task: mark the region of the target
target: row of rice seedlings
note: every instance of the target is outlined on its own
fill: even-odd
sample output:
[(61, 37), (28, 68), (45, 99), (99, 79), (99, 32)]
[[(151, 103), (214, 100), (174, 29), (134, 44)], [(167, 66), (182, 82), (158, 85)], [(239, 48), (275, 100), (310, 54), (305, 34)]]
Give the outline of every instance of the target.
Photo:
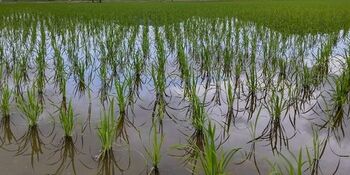
[[(304, 151), (305, 156), (303, 156), (303, 148), (301, 147), (298, 152), (298, 155), (293, 154), (290, 150), (289, 152), (290, 158), (280, 153), (278, 155), (281, 159), (281, 161), (277, 161), (280, 163), (273, 163), (268, 161), (271, 167), (269, 174), (280, 175), (284, 174), (293, 175), (301, 175), (305, 174), (316, 175), (322, 172), (320, 165), (320, 161), (324, 153), (326, 146), (327, 146), (328, 136), (322, 140), (320, 138), (317, 131), (314, 128), (313, 131), (312, 146), (308, 147), (307, 145), (305, 148), (305, 153)], [(336, 168), (332, 174), (336, 174), (338, 170), (339, 165), (339, 161)]]
[(47, 54), (46, 41), (46, 35), (44, 27), (44, 26), (43, 22), (40, 26), (41, 43), (40, 44), (36, 59), (35, 58), (37, 73), (36, 84), (38, 92), (38, 95), (41, 103), (43, 103), (43, 99), (44, 93), (43, 91), (45, 87), (46, 81), (46, 75), (45, 71), (47, 66), (46, 64), (46, 60), (45, 59)]
[(184, 157), (184, 164), (189, 164), (191, 167), (191, 172), (194, 173), (197, 171), (197, 164), (200, 152), (202, 152), (205, 146), (204, 140), (205, 124), (206, 126), (207, 117), (204, 105), (200, 100), (198, 96), (197, 96), (195, 83), (196, 83), (194, 76), (192, 76), (192, 82), (189, 100), (190, 105), (188, 111), (190, 114), (191, 120), (191, 124), (194, 130), (193, 134), (190, 136), (188, 140), (187, 139), (188, 144), (181, 145), (177, 145), (176, 148), (179, 150), (184, 151), (184, 154), (178, 157)]
[(151, 75), (153, 80), (156, 96), (156, 98), (154, 104), (152, 115), (152, 120), (154, 121), (158, 121), (159, 123), (159, 128), (162, 132), (163, 125), (163, 121), (166, 111), (165, 93), (166, 85), (165, 69), (166, 63), (166, 58), (163, 41), (161, 39), (160, 33), (157, 29), (155, 32), (156, 37), (157, 55), (157, 65), (152, 67), (151, 71)]

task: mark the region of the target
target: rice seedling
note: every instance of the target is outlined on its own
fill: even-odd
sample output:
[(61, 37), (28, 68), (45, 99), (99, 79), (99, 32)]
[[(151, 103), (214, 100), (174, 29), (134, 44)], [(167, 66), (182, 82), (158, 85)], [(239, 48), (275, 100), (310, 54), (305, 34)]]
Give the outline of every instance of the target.
[[(204, 131), (205, 129), (206, 113), (205, 111), (204, 104), (200, 102), (200, 100), (196, 94), (196, 87), (194, 86), (192, 86), (191, 94), (190, 99), (191, 104), (190, 109), (191, 115), (192, 125), (195, 131), (191, 137), (193, 141), (192, 144), (194, 144), (199, 148), (202, 150), (203, 146)], [(192, 84), (194, 84), (195, 81), (193, 76), (192, 80)]]
[(230, 129), (231, 123), (235, 123), (234, 118), (234, 108), (235, 94), (234, 94), (232, 86), (230, 81), (229, 80), (226, 84), (226, 94), (227, 112), (225, 118), (226, 116), (226, 132), (229, 133)]
[(65, 135), (65, 137), (71, 137), (73, 133), (74, 127), (74, 114), (72, 102), (70, 99), (68, 106), (68, 108), (61, 108), (60, 111), (59, 117), (61, 125), (62, 129), (63, 128)]
[(199, 158), (201, 166), (205, 175), (222, 175), (227, 174), (226, 169), (229, 165), (233, 157), (239, 150), (240, 149), (233, 149), (228, 152), (224, 153), (219, 148), (219, 151), (215, 143), (216, 138), (215, 134), (216, 130), (215, 126), (209, 122), (208, 126), (205, 130), (204, 135), (204, 146), (203, 150), (200, 155)]
[(190, 94), (190, 72), (189, 68), (190, 69), (188, 61), (186, 57), (184, 49), (182, 45), (180, 45), (177, 47), (178, 51), (177, 55), (178, 61), (178, 63), (180, 71), (180, 77), (183, 83), (184, 95), (184, 97), (186, 97), (190, 95), (189, 92)]
[(266, 106), (271, 118), (268, 124), (263, 131), (261, 136), (260, 137), (267, 139), (270, 143), (273, 153), (279, 146), (280, 150), (283, 145), (284, 145), (288, 147), (288, 138), (285, 134), (285, 129), (282, 124), (281, 122), (283, 118), (283, 113), (286, 108), (288, 104), (286, 99), (284, 99), (284, 89), (278, 91), (274, 90), (273, 89), (272, 93), (270, 97), (270, 100)]
[(129, 90), (129, 86), (131, 85), (131, 78), (126, 78), (122, 84), (120, 81), (115, 81), (115, 86), (117, 97), (118, 104), (119, 110), (119, 116), (117, 120), (116, 129), (116, 136), (118, 137), (122, 137), (125, 141), (129, 142), (128, 141), (127, 133), (125, 124), (126, 125), (128, 121), (127, 114), (127, 105), (128, 103), (126, 98), (125, 97), (128, 93), (127, 94), (127, 90)]
[(304, 174), (304, 170), (305, 162), (303, 159), (303, 152), (300, 148), (297, 158), (294, 154), (290, 153), (293, 161), (295, 162), (291, 162), (291, 160), (282, 154), (280, 154), (280, 156), (282, 160), (285, 164), (282, 168), (281, 165), (277, 165), (279, 164), (269, 162), (270, 166), (272, 167), (269, 173), (271, 175), (280, 175), (284, 174), (293, 175), (302, 175)]
[(86, 87), (85, 78), (85, 74), (86, 68), (85, 63), (78, 61), (77, 60), (74, 64), (73, 69), (74, 74), (75, 72), (75, 81), (77, 82), (76, 91), (76, 92), (80, 92), (80, 94), (83, 94), (85, 91)]
[(37, 91), (35, 87), (33, 85), (33, 88), (27, 90), (26, 95), (25, 97), (17, 97), (18, 101), (17, 100), (17, 105), (19, 109), (24, 115), (27, 120), (29, 127), (31, 127), (36, 126), (39, 118), (43, 111), (43, 106), (41, 102), (40, 104), (40, 100), (38, 97)]
[(109, 152), (113, 149), (112, 148), (116, 135), (116, 127), (114, 109), (114, 100), (111, 100), (111, 102), (108, 110), (104, 112), (103, 111), (103, 116), (100, 121), (98, 128), (98, 134), (100, 141), (102, 145), (102, 149), (99, 156), (99, 159), (103, 159), (104, 156), (108, 156)]
[(159, 175), (159, 165), (161, 158), (161, 148), (164, 141), (164, 135), (160, 133), (158, 133), (157, 126), (156, 128), (157, 123), (153, 122), (152, 127), (152, 147), (149, 149), (145, 148), (147, 155), (151, 161), (152, 163), (152, 167), (149, 173), (147, 174), (151, 174), (154, 173), (155, 175)]
[(5, 86), (4, 84), (2, 88), (1, 89), (1, 100), (0, 107), (3, 117), (7, 118), (10, 117), (10, 100), (12, 95), (12, 91), (9, 87), (7, 83)]
[(313, 128), (312, 147), (305, 147), (305, 151), (307, 156), (307, 159), (306, 163), (308, 167), (308, 170), (310, 173), (312, 175), (318, 174), (322, 171), (320, 166), (319, 165), (322, 157), (326, 148), (328, 140), (327, 138), (321, 140), (317, 130)]

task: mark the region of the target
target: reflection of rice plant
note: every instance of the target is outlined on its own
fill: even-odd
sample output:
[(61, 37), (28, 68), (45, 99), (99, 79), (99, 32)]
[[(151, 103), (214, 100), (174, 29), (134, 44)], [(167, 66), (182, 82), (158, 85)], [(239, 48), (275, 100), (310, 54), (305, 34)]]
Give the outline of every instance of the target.
[(34, 126), (36, 125), (39, 118), (39, 117), (43, 111), (43, 107), (38, 98), (38, 94), (37, 93), (36, 88), (33, 87), (32, 89), (28, 89), (27, 93), (26, 94), (26, 99), (23, 97), (18, 97), (17, 105), (20, 110), (25, 116), (28, 122), (29, 126)]
[(39, 130), (39, 129), (36, 124), (31, 126), (29, 126), (28, 130), (23, 136), (18, 139), (19, 143), (19, 146), (16, 154), (17, 156), (27, 154), (26, 152), (29, 150), (31, 150), (30, 157), (31, 155), (31, 164), (33, 168), (34, 166), (34, 158), (38, 158), (36, 159), (39, 160), (39, 156), (43, 153), (43, 146), (44, 144), (40, 137)]
[(12, 144), (13, 141), (17, 142), (17, 141), (16, 137), (12, 131), (11, 127), (12, 121), (11, 123), (11, 118), (9, 116), (5, 116), (1, 118), (0, 125), (0, 133), (2, 133), (2, 135), (0, 137), (0, 143), (1, 141), (0, 147), (1, 147), (8, 144), (8, 145)]
[(76, 152), (77, 154), (77, 148), (76, 148), (72, 137), (64, 137), (61, 144), (58, 147), (57, 151), (54, 152), (57, 153), (58, 153), (58, 160), (54, 162), (54, 164), (58, 164), (58, 166), (54, 174), (63, 174), (64, 170), (68, 168), (68, 166), (72, 165), (73, 174), (75, 175), (77, 174), (75, 162)]

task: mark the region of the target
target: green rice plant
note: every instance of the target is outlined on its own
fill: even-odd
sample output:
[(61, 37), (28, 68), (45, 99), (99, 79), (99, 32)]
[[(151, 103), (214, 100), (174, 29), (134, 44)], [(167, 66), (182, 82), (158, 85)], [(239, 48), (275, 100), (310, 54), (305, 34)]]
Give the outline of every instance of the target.
[[(205, 104), (201, 103), (199, 98), (196, 94), (196, 86), (193, 85), (192, 87), (190, 99), (190, 110), (192, 118), (191, 117), (192, 123), (192, 125), (195, 130), (195, 133), (192, 135), (196, 138), (203, 138), (204, 130), (205, 128), (206, 114), (205, 110), (204, 105)], [(196, 143), (199, 148), (203, 147), (201, 139), (200, 142)], [(194, 85), (194, 77), (192, 81)]]
[(75, 74), (75, 80), (77, 83), (76, 92), (78, 92), (83, 93), (85, 90), (86, 89), (85, 76), (86, 65), (82, 62), (78, 61), (75, 61), (75, 63), (73, 67), (74, 70), (73, 70)]
[(142, 50), (143, 58), (146, 59), (149, 57), (149, 44), (150, 44), (148, 35), (149, 31), (149, 29), (147, 25), (146, 25), (141, 29), (143, 29), (142, 32)]
[(17, 100), (17, 105), (19, 109), (25, 116), (25, 117), (27, 120), (30, 127), (35, 126), (36, 126), (40, 115), (42, 114), (43, 110), (43, 106), (38, 97), (37, 91), (35, 87), (33, 85), (33, 88), (27, 90), (26, 95), (26, 99), (23, 97), (17, 97), (18, 101)]
[(223, 71), (223, 75), (228, 78), (232, 76), (232, 70), (231, 70), (233, 66), (233, 54), (232, 50), (231, 50), (227, 48), (224, 51), (224, 61), (223, 66), (224, 64)]
[(3, 86), (1, 89), (1, 99), (0, 108), (2, 112), (2, 115), (5, 117), (9, 117), (10, 115), (10, 99), (12, 95), (12, 91), (8, 86), (8, 84), (4, 85)]
[(73, 133), (74, 127), (74, 113), (71, 99), (68, 105), (68, 108), (61, 108), (60, 111), (59, 117), (61, 125), (62, 129), (63, 128), (65, 135), (65, 137), (71, 137)]
[(180, 43), (178, 47), (177, 46), (178, 51), (177, 55), (180, 72), (180, 78), (182, 79), (184, 92), (184, 96), (186, 97), (190, 95), (190, 82), (191, 84), (190, 75), (190, 67), (187, 59), (185, 53), (183, 46)]
[[(325, 111), (329, 111), (331, 112), (327, 112), (330, 117), (328, 121), (323, 125), (329, 124), (331, 130), (334, 131), (338, 131), (340, 130), (342, 135), (345, 136), (343, 125), (344, 121), (344, 115), (347, 115), (344, 109), (344, 106), (349, 103), (350, 85), (350, 58), (348, 57), (347, 57), (344, 65), (342, 74), (338, 77), (335, 78), (334, 83), (334, 90), (333, 90), (331, 95), (331, 99), (333, 103), (330, 110), (327, 104), (327, 107), (326, 105), (327, 110)], [(335, 137), (338, 138), (339, 140), (339, 137)]]
[(118, 137), (122, 136), (121, 137), (127, 141), (128, 141), (125, 125), (128, 119), (127, 118), (127, 104), (128, 104), (126, 96), (128, 94), (127, 91), (132, 82), (132, 79), (130, 78), (126, 78), (122, 84), (120, 81), (115, 81), (115, 86), (117, 97), (118, 104), (119, 110), (119, 117), (117, 121), (116, 128), (117, 131), (116, 136)]
[(320, 161), (323, 155), (328, 142), (327, 138), (326, 138), (322, 140), (320, 138), (317, 130), (313, 128), (312, 147), (307, 147), (306, 145), (305, 149), (307, 157), (307, 159), (306, 163), (308, 167), (308, 171), (309, 171), (311, 175), (315, 175), (319, 174), (320, 170)]
[(225, 118), (226, 116), (226, 132), (229, 133), (230, 127), (232, 122), (235, 123), (234, 118), (234, 107), (233, 109), (235, 98), (235, 94), (232, 87), (231, 81), (228, 81), (226, 84), (226, 98), (227, 108), (227, 112)]
[(303, 67), (303, 71), (301, 77), (301, 81), (302, 95), (302, 99), (305, 99), (306, 101), (310, 100), (310, 98), (312, 94), (314, 87), (313, 89), (314, 80), (312, 74), (312, 73), (308, 67), (304, 65)]
[(157, 126), (156, 128), (157, 123), (153, 122), (152, 129), (153, 127), (152, 132), (153, 135), (152, 140), (152, 148), (150, 149), (145, 149), (148, 157), (151, 159), (152, 164), (152, 168), (149, 173), (150, 174), (154, 173), (155, 174), (159, 174), (159, 165), (161, 158), (161, 148), (164, 141), (164, 135), (163, 135), (157, 131)]
[(103, 157), (108, 151), (112, 150), (113, 143), (115, 139), (116, 135), (116, 127), (114, 109), (114, 100), (111, 101), (111, 102), (108, 110), (103, 112), (103, 116), (100, 121), (98, 128), (98, 134), (100, 141), (102, 145), (102, 150), (100, 154), (100, 158), (101, 156)]
[(101, 82), (101, 88), (99, 94), (100, 92), (100, 98), (101, 102), (103, 102), (107, 100), (108, 92), (109, 84), (108, 86), (107, 69), (107, 65), (105, 59), (103, 59), (102, 58), (101, 63), (99, 70)]
[(215, 126), (209, 122), (208, 126), (209, 127), (205, 129), (204, 136), (204, 148), (199, 157), (200, 162), (202, 168), (205, 175), (223, 175), (227, 174), (226, 169), (230, 163), (233, 157), (239, 150), (240, 149), (233, 149), (228, 152), (222, 154), (222, 150), (218, 149), (215, 143), (216, 138), (215, 134), (216, 130)]
[(61, 94), (63, 92), (62, 85), (66, 80), (65, 81), (66, 74), (64, 68), (65, 65), (63, 57), (62, 57), (60, 49), (54, 43), (53, 47), (54, 51), (54, 55), (55, 61), (54, 59), (55, 71), (54, 78), (56, 85), (57, 83), (60, 87)]
[(19, 66), (15, 65), (14, 64), (13, 73), (13, 80), (15, 88), (16, 99), (16, 101), (18, 96), (22, 96), (22, 90), (21, 88), (22, 84), (21, 69), (20, 71)]
[(143, 82), (142, 81), (142, 73), (143, 73), (146, 66), (145, 64), (145, 60), (140, 56), (139, 52), (137, 52), (134, 57), (135, 58), (134, 61), (133, 68), (135, 72), (134, 73), (134, 91), (138, 91), (141, 86)]
[(290, 153), (292, 160), (292, 161), (288, 158), (282, 154), (280, 154), (280, 156), (284, 165), (277, 164), (275, 163), (271, 163), (269, 160), (268, 163), (270, 164), (271, 168), (269, 175), (281, 175), (285, 174), (292, 175), (303, 175), (304, 173), (304, 167), (306, 164), (306, 163), (303, 159), (302, 149), (300, 149), (297, 157), (292, 153), (290, 151)]
[(165, 87), (166, 87), (165, 83), (165, 79), (164, 70), (158, 70), (156, 74), (156, 70), (153, 65), (152, 67), (152, 80), (153, 78), (156, 93), (156, 97), (152, 113), (152, 121), (158, 121), (159, 123), (159, 129), (162, 130), (163, 126), (163, 120), (166, 113), (166, 103), (164, 97), (165, 99)]
[(270, 99), (266, 107), (270, 115), (270, 120), (268, 124), (263, 131), (261, 137), (267, 139), (270, 143), (270, 145), (272, 149), (272, 151), (275, 151), (278, 147), (279, 146), (281, 150), (282, 145), (284, 145), (288, 146), (288, 138), (285, 134), (285, 130), (281, 122), (282, 120), (283, 115), (282, 115), (288, 104), (286, 99), (284, 99), (284, 89), (283, 89), (279, 91), (273, 90), (271, 94)]

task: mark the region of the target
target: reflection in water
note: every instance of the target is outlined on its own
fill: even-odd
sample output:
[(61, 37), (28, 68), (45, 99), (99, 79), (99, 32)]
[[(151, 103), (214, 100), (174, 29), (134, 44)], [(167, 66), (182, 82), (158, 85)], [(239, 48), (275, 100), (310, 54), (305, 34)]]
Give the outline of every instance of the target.
[(28, 129), (24, 135), (19, 138), (18, 139), (18, 149), (16, 153), (16, 156), (20, 156), (27, 155), (29, 151), (31, 165), (34, 169), (34, 161), (36, 157), (36, 161), (39, 162), (39, 158), (42, 153), (43, 153), (43, 149), (45, 145), (42, 140), (41, 137), (45, 136), (40, 132), (40, 131), (37, 125), (33, 125), (33, 126), (28, 127)]
[[(116, 159), (115, 156), (113, 149), (109, 149), (111, 150), (104, 151), (103, 153), (99, 155), (98, 160), (98, 175), (110, 175), (115, 174), (118, 172), (122, 174), (130, 168), (130, 150), (126, 151), (129, 153), (129, 159)], [(121, 166), (118, 161), (122, 161), (127, 162), (127, 164), (126, 168), (121, 167)]]
[(52, 157), (54, 158), (58, 157), (58, 159), (54, 162), (50, 164), (53, 165), (57, 166), (57, 168), (54, 174), (63, 174), (63, 171), (66, 171), (70, 166), (74, 175), (78, 174), (77, 173), (77, 171), (75, 163), (76, 163), (76, 154), (79, 153), (77, 148), (75, 146), (73, 138), (71, 137), (65, 136), (67, 137), (62, 138), (59, 144), (58, 146), (57, 144), (57, 149), (53, 152)]
[(0, 122), (0, 132), (3, 134), (0, 137), (1, 145), (0, 147), (2, 148), (7, 145), (11, 145), (12, 143), (16, 143), (17, 141), (17, 140), (13, 132), (12, 133), (11, 124), (12, 124), (11, 121), (10, 116), (3, 116)]

